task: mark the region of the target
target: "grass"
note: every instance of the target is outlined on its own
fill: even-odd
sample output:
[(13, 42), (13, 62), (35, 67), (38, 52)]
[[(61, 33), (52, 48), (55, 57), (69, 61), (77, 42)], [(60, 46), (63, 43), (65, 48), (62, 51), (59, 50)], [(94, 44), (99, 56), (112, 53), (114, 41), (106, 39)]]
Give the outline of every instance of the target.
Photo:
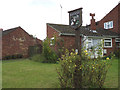
[(50, 64), (40, 63), (32, 61), (26, 59), (24, 60), (17, 60), (3, 61), (2, 68), (3, 72), (2, 70), (2, 74), (3, 78), (2, 76), (3, 81), (2, 86), (4, 88), (54, 88), (59, 87), (56, 70), (56, 64)]
[[(3, 75), (2, 79), (3, 79), (2, 83), (2, 87), (5, 88), (56, 88), (60, 87), (59, 84), (59, 82), (57, 76), (56, 70), (56, 66), (58, 66), (58, 64), (52, 64), (40, 63), (28, 60), (29, 59), (25, 59), (21, 60), (15, 60), (3, 61), (2, 68), (3, 72), (2, 70), (2, 77)], [(107, 74), (107, 75), (104, 85), (105, 88), (117, 88), (118, 86), (118, 61), (119, 60), (115, 59), (112, 64), (112, 65), (109, 70)]]
[(107, 73), (106, 78), (104, 85), (105, 88), (118, 88), (118, 59), (114, 59), (113, 63), (112, 61), (112, 66), (110, 68)]

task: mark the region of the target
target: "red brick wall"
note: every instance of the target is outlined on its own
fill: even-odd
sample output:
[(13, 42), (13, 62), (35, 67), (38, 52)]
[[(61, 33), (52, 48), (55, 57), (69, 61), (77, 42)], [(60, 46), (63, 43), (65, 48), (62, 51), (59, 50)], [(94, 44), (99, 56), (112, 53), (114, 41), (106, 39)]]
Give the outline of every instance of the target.
[[(112, 30), (114, 32), (120, 33), (120, 29), (118, 29), (120, 26), (120, 20), (118, 16), (119, 15), (120, 17), (120, 12), (119, 7), (120, 9), (120, 4), (119, 4), (109, 12), (104, 18), (99, 21), (99, 23), (98, 27), (104, 28), (104, 23), (109, 21), (113, 21), (113, 29), (109, 29)], [(119, 9), (119, 14), (118, 12)], [(118, 23), (118, 21), (119, 21), (119, 22)]]
[(2, 42), (2, 47), (3, 45), (2, 50), (2, 55), (3, 57), (8, 55), (21, 54), (25, 57), (28, 57), (28, 48), (29, 46), (33, 46), (36, 42), (30, 35), (23, 30), (21, 29), (23, 28), (16, 28), (18, 29), (14, 31), (4, 36), (3, 35)]
[(118, 32), (120, 35), (120, 4), (119, 2), (118, 9)]
[[(55, 35), (58, 37), (62, 38), (64, 41), (64, 48), (66, 48), (70, 50), (73, 49), (75, 49), (75, 36), (65, 35), (63, 35), (59, 36), (59, 32), (58, 32), (51, 27), (52, 26), (47, 25), (47, 37), (50, 38), (51, 38)], [(52, 48), (56, 49), (54, 50), (57, 51), (57, 45), (54, 46)]]
[[(109, 21), (113, 21), (113, 29), (109, 29), (114, 32), (120, 33), (120, 4), (119, 4), (109, 12), (104, 18), (100, 20), (98, 26), (96, 27), (98, 27), (104, 28), (104, 23)], [(108, 55), (115, 50), (116, 46), (115, 39), (114, 37), (112, 40), (112, 48), (105, 48), (103, 49), (107, 49), (107, 55)]]
[(54, 37), (54, 34), (57, 38), (59, 36), (59, 32), (58, 32), (52, 28), (52, 27), (47, 24), (47, 37), (50, 38)]
[(107, 52), (106, 56), (110, 55), (112, 51), (113, 52), (114, 52), (116, 48), (115, 38), (113, 38), (112, 41), (112, 47), (110, 48), (103, 48), (107, 50)]
[(64, 43), (64, 47), (70, 50), (71, 49), (75, 49), (75, 36), (61, 36), (62, 39), (63, 37)]

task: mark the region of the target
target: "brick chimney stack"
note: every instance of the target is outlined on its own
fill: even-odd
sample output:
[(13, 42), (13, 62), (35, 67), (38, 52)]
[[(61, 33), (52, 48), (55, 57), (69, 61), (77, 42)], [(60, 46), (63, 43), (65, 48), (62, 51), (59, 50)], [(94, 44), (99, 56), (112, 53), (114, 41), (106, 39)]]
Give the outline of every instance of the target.
[(96, 30), (96, 23), (94, 18), (95, 14), (90, 13), (91, 18), (92, 16), (91, 23), (90, 29), (92, 30)]

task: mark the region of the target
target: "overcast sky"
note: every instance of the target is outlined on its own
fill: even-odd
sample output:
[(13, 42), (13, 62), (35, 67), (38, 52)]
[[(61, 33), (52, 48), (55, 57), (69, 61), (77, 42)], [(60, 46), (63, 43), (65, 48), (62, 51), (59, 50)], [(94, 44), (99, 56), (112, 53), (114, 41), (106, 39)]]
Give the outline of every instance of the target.
[[(83, 16), (82, 14), (83, 20), (83, 25), (89, 24), (90, 22), (91, 16), (90, 18), (89, 13), (95, 13), (95, 17), (96, 21), (98, 21), (100, 20), (108, 13), (118, 4), (119, 0), (0, 0), (0, 28), (3, 28), (4, 30), (20, 26), (26, 31), (30, 34), (31, 34), (37, 37), (42, 40), (46, 37), (46, 23), (64, 24), (69, 24), (69, 18), (68, 11), (76, 9), (82, 7), (83, 9)], [(62, 6), (62, 10), (60, 6), (60, 4)]]

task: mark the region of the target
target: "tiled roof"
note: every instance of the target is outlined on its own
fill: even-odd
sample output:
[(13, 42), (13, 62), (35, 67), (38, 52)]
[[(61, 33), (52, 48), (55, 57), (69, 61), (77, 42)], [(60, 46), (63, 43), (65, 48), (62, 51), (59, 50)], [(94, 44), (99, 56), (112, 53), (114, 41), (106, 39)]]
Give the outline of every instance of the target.
[[(80, 34), (81, 34), (85, 36), (116, 36), (117, 38), (118, 34), (109, 30), (101, 29), (102, 28), (97, 28), (96, 31), (90, 30), (90, 28), (88, 27), (82, 26), (80, 30)], [(54, 29), (59, 32), (63, 35), (75, 35), (75, 31), (76, 30), (72, 29), (72, 27), (68, 25), (56, 24), (52, 24), (48, 23), (48, 25)]]
[(22, 28), (20, 27), (16, 27), (14, 28), (13, 28), (3, 31), (2, 36), (6, 35), (14, 31), (18, 28)]
[(75, 32), (74, 28), (73, 30), (69, 25), (55, 24), (47, 24), (49, 25), (57, 31), (61, 33), (63, 33), (74, 34)]

